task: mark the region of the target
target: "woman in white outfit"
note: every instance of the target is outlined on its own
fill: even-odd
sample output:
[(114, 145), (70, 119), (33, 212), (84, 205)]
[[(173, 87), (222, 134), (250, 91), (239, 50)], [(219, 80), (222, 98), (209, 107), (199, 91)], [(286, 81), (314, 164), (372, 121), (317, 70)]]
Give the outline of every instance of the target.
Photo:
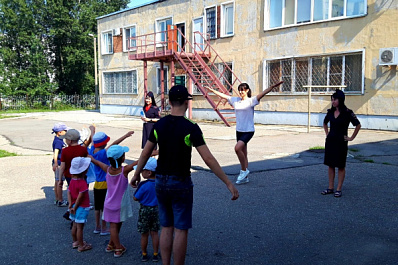
[(232, 97), (208, 87), (209, 90), (220, 97), (228, 100), (229, 104), (234, 108), (236, 117), (236, 133), (237, 143), (235, 146), (235, 151), (239, 160), (241, 167), (240, 173), (235, 184), (243, 184), (249, 182), (248, 175), (251, 172), (248, 170), (247, 143), (250, 141), (254, 134), (254, 108), (265, 95), (270, 92), (276, 87), (283, 83), (283, 81), (280, 82), (271, 86), (254, 97), (251, 97), (251, 89), (247, 83), (242, 83), (238, 86), (239, 96), (241, 97)]

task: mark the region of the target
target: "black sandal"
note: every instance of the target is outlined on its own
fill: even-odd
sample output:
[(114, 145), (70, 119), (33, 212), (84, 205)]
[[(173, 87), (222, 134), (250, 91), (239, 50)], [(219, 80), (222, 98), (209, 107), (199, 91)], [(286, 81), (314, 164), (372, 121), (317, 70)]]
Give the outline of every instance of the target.
[(334, 193), (334, 197), (341, 197), (342, 195), (342, 191), (337, 191)]
[(334, 189), (326, 189), (322, 191), (321, 194), (324, 195), (330, 194), (334, 193)]

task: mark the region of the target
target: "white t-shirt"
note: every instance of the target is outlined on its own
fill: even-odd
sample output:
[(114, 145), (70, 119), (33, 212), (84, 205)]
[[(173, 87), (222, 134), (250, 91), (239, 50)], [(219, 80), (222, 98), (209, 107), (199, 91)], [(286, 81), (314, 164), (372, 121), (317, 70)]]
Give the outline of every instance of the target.
[(229, 103), (233, 106), (235, 110), (236, 120), (236, 131), (243, 132), (253, 132), (255, 131), (254, 124), (254, 107), (260, 103), (257, 99), (257, 95), (253, 97), (243, 100), (239, 97), (229, 97), (228, 99)]

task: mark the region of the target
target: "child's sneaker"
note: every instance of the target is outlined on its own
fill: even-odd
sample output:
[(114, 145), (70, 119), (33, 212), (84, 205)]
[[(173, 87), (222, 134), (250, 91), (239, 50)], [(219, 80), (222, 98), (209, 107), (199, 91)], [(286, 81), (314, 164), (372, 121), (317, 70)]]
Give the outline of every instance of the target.
[(54, 205), (58, 206), (56, 205), (58, 205), (58, 200), (54, 200)]
[(153, 263), (154, 262), (158, 262), (160, 258), (160, 254), (155, 254), (157, 255), (154, 254), (152, 258)]
[(101, 228), (94, 228), (96, 229), (92, 232), (95, 234), (97, 234), (101, 233)]
[(67, 207), (68, 206), (68, 202), (64, 200), (65, 201), (59, 201), (58, 203), (58, 207)]
[(146, 262), (149, 261), (149, 256), (146, 254), (142, 254), (141, 259), (142, 262)]

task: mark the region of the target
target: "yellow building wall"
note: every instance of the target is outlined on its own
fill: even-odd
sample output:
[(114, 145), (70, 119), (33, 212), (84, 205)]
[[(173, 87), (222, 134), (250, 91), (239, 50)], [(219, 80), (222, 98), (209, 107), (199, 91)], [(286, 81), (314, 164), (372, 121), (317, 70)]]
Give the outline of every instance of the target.
[[(264, 75), (263, 60), (344, 53), (356, 51), (364, 51), (364, 94), (347, 95), (345, 104), (357, 114), (368, 115), (398, 115), (398, 87), (397, 66), (379, 66), (379, 48), (398, 47), (398, 1), (388, 1), (368, 0), (367, 15), (359, 17), (322, 22), (270, 30), (264, 30), (264, 1), (235, 0), (234, 4), (235, 10), (234, 36), (209, 41), (212, 46), (225, 62), (233, 62), (233, 71), (241, 80), (249, 83), (255, 95), (264, 88)], [(172, 16), (174, 24), (184, 22), (186, 26), (186, 34), (192, 41), (192, 19), (204, 15), (204, 8), (213, 5), (219, 5), (225, 1), (202, 1), (196, 0), (186, 1), (168, 0), (98, 19), (98, 38), (101, 39), (101, 32), (115, 28), (122, 28), (129, 25), (136, 25), (136, 36), (155, 32), (155, 19)], [(101, 104), (128, 104), (143, 105), (143, 61), (128, 61), (128, 52), (122, 52), (109, 55), (99, 55), (100, 87), (102, 89), (102, 72), (134, 69), (138, 70), (138, 95), (104, 95), (101, 90)], [(307, 95), (279, 94), (270, 94), (264, 98), (256, 109), (262, 111), (295, 112), (306, 112), (308, 108)], [(325, 95), (313, 95), (311, 102), (311, 112), (325, 113), (330, 106), (330, 94)], [(148, 80), (149, 90), (156, 91), (156, 64), (148, 62)], [(193, 108), (210, 108), (209, 103), (201, 96), (195, 96), (193, 103)]]

